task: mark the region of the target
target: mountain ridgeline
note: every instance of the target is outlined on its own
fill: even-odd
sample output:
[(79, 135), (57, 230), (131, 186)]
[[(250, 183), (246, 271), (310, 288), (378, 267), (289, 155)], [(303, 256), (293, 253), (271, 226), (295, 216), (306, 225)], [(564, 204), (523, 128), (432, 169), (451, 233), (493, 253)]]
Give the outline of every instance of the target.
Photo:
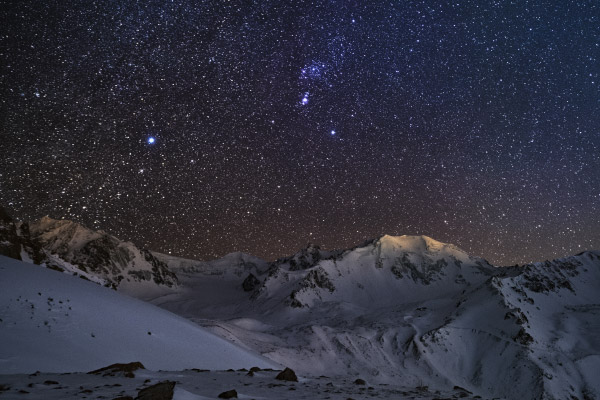
[(132, 243), (122, 241), (102, 231), (94, 231), (74, 222), (66, 220), (57, 220), (47, 217), (33, 223), (17, 222), (13, 221), (4, 210), (0, 210), (0, 254), (27, 262), (38, 264), (62, 272), (66, 272), (114, 289), (123, 288), (141, 283), (169, 287), (176, 286), (178, 282), (175, 274), (169, 270), (168, 266), (159, 260), (148, 250), (139, 248)]
[(137, 248), (103, 232), (94, 232), (75, 223), (44, 218), (37, 223), (15, 223), (2, 214), (0, 253), (89, 279), (143, 299), (204, 326), (216, 334), (307, 376), (331, 375), (357, 377), (380, 382), (401, 382), (416, 387), (445, 388), (457, 386), (483, 398), (600, 399), (600, 384), (594, 374), (600, 367), (600, 300), (600, 252), (590, 251), (566, 258), (520, 266), (496, 267), (455, 247), (424, 236), (383, 236), (345, 250), (326, 251), (312, 244), (292, 255), (270, 263), (244, 253), (233, 253), (209, 262), (184, 259)]

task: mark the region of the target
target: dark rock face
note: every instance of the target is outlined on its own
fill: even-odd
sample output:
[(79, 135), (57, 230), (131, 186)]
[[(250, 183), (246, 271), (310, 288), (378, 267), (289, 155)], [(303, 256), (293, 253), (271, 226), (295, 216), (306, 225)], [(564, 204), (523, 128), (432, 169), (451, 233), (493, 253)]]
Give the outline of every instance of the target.
[(524, 328), (521, 328), (520, 330), (514, 338), (514, 341), (526, 346), (534, 342), (533, 338), (530, 334), (526, 332)]
[(328, 274), (322, 267), (317, 267), (309, 272), (302, 280), (300, 283), (300, 288), (292, 291), (289, 296), (288, 304), (294, 308), (301, 308), (305, 306), (297, 297), (299, 294), (308, 289), (313, 289), (317, 288), (326, 289), (331, 293), (335, 292), (335, 287)]
[(359, 378), (354, 381), (354, 384), (359, 385), (366, 385), (366, 381), (362, 379)]
[(225, 399), (238, 398), (238, 395), (236, 390), (229, 390), (224, 392), (223, 392), (218, 395), (218, 399), (219, 398)]
[(15, 259), (21, 260), (21, 245), (20, 240), (17, 234), (16, 225), (12, 219), (4, 209), (0, 207), (0, 254)]
[(142, 363), (138, 362), (133, 362), (125, 364), (119, 363), (114, 364), (92, 371), (88, 372), (88, 374), (92, 374), (106, 376), (114, 376), (121, 373), (126, 377), (132, 378), (135, 376), (133, 372), (139, 369), (145, 369)]
[(301, 308), (305, 306), (296, 298), (296, 296), (298, 292), (296, 290), (292, 292), (289, 297), (289, 305), (294, 308)]
[(174, 388), (176, 383), (171, 381), (164, 381), (143, 389), (139, 391), (136, 400), (173, 400)]
[(290, 268), (291, 271), (306, 269), (311, 267), (317, 264), (321, 259), (320, 247), (311, 243), (309, 243), (306, 249), (301, 250), (301, 251), (289, 260)]
[(322, 250), (319, 246), (309, 243), (306, 248), (301, 250), (293, 256), (289, 257), (281, 258), (274, 262), (273, 265), (280, 265), (289, 264), (289, 271), (295, 271), (308, 269), (313, 267), (323, 260), (330, 259), (336, 259), (341, 253), (340, 251), (328, 252)]
[(412, 263), (409, 258), (409, 255), (405, 253), (401, 257), (397, 257), (395, 264), (391, 268), (391, 272), (399, 279), (401, 279), (408, 275), (413, 281), (425, 284), (430, 284), (435, 278), (440, 271), (448, 265), (447, 261), (443, 259), (438, 260), (435, 262), (424, 257), (423, 263), (425, 267)]
[(289, 368), (285, 368), (284, 370), (277, 375), (275, 379), (279, 380), (288, 381), (298, 382), (298, 378), (293, 370)]
[(73, 255), (71, 262), (83, 270), (95, 273), (110, 274), (118, 274), (133, 259), (133, 255), (126, 249), (120, 248), (117, 240), (112, 238), (106, 235), (87, 243)]
[(530, 290), (537, 293), (543, 293), (548, 294), (552, 292), (557, 292), (561, 289), (567, 289), (572, 292), (574, 291), (569, 279), (576, 276), (580, 273), (577, 269), (583, 263), (573, 258), (570, 260), (556, 261), (547, 261), (539, 265), (530, 264), (523, 266), (523, 274), (524, 286)]
[(42, 251), (39, 243), (31, 237), (28, 224), (22, 223), (16, 223), (4, 209), (0, 206), (0, 254), (18, 260), (22, 260), (21, 254), (23, 252), (28, 255), (35, 264), (40, 264), (48, 261)]
[(329, 278), (329, 276), (325, 270), (321, 267), (311, 270), (306, 276), (301, 284), (302, 287), (309, 288), (315, 288), (317, 287), (329, 290), (331, 292), (335, 292), (335, 287)]
[(251, 272), (243, 282), (242, 285), (244, 291), (249, 292), (255, 290), (261, 283)]
[(155, 283), (159, 285), (165, 285), (171, 287), (178, 282), (176, 274), (171, 271), (165, 263), (157, 259), (149, 250), (143, 249), (141, 252), (147, 262), (149, 262), (152, 266), (152, 278)]

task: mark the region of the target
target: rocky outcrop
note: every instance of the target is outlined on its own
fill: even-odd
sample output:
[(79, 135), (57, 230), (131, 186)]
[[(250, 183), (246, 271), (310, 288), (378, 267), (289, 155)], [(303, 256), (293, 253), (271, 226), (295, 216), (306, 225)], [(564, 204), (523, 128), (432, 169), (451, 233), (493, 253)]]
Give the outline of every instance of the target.
[(92, 375), (113, 376), (122, 375), (129, 378), (135, 378), (134, 371), (142, 369), (146, 369), (141, 362), (132, 362), (130, 363), (116, 363), (87, 373)]
[(298, 382), (298, 378), (293, 370), (289, 368), (286, 368), (276, 376), (275, 379), (280, 380), (287, 381)]
[(244, 291), (249, 292), (254, 290), (259, 286), (261, 282), (251, 273), (249, 273), (249, 274), (242, 284), (242, 289), (243, 287)]

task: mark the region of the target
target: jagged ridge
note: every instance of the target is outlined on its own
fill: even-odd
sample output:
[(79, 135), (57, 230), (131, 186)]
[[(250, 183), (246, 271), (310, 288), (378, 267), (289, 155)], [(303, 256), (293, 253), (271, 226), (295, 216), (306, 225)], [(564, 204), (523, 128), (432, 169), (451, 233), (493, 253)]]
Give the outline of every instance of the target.
[(94, 231), (74, 222), (66, 220), (57, 220), (47, 217), (32, 223), (15, 223), (2, 209), (0, 232), (0, 253), (10, 257), (40, 265), (63, 272), (67, 272), (116, 289), (125, 284), (132, 285), (136, 283), (151, 282), (156, 285), (168, 287), (176, 286), (178, 282), (176, 274), (169, 270), (167, 265), (156, 257), (148, 250), (140, 249), (132, 243), (122, 241), (102, 231)]

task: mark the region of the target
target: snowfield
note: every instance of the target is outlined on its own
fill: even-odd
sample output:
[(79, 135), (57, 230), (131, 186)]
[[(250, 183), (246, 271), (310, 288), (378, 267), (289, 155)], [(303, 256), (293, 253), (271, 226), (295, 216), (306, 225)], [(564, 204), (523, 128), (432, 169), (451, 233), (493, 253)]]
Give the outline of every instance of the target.
[(260, 367), (278, 367), (278, 365), (222, 339), (191, 322), (150, 304), (122, 295), (112, 290), (72, 276), (0, 256), (0, 364), (0, 373), (62, 372), (87, 371), (99, 368), (113, 363), (139, 361), (152, 370), (164, 369), (175, 370), (188, 368), (217, 369)]

